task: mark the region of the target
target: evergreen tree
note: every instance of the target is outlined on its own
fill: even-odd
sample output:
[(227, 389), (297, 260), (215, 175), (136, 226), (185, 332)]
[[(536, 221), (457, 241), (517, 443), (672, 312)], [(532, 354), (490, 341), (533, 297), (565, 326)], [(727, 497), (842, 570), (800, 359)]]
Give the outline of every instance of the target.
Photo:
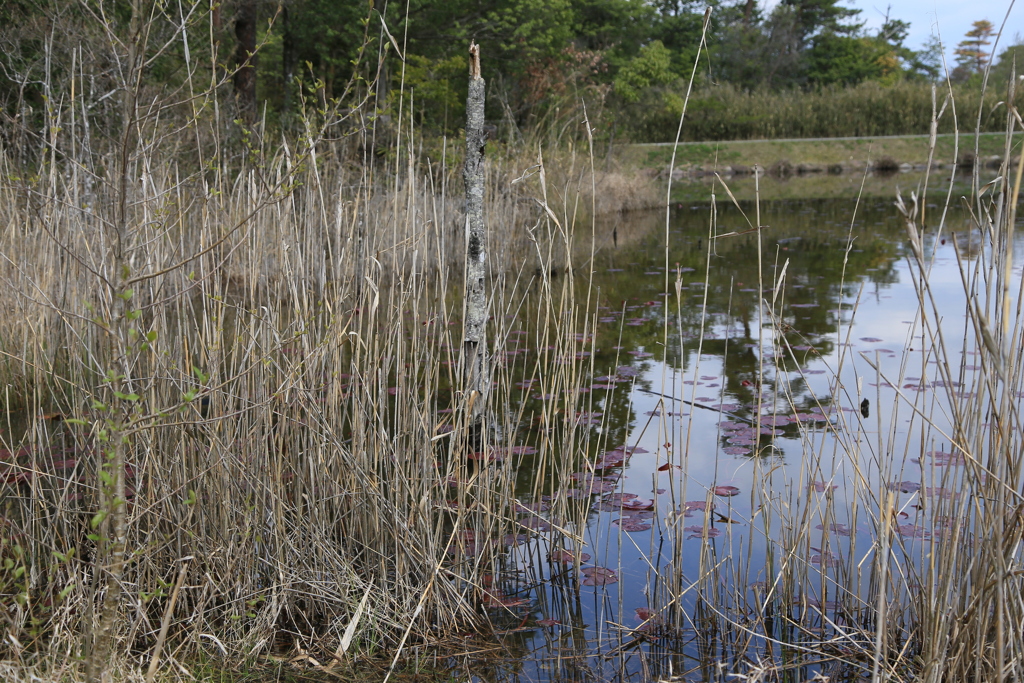
[(966, 80), (975, 74), (981, 74), (989, 62), (991, 55), (985, 48), (991, 44), (991, 38), (995, 32), (993, 25), (988, 20), (979, 20), (972, 23), (972, 29), (967, 32), (955, 51), (957, 65), (952, 75), (955, 80)]

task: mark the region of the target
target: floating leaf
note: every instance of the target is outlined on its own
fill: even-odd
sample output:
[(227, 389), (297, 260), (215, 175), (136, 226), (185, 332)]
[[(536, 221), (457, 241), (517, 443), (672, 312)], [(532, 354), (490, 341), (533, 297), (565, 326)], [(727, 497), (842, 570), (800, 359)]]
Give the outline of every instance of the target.
[(691, 535), (687, 536), (687, 540), (697, 538), (716, 538), (721, 536), (722, 530), (714, 527), (691, 526), (684, 528), (684, 531), (690, 531)]
[(618, 582), (619, 578), (613, 570), (602, 567), (588, 567), (581, 570), (586, 578), (582, 583), (588, 586), (597, 586), (610, 584)]
[(644, 510), (652, 508), (654, 504), (654, 499), (638, 498), (634, 498), (636, 499), (624, 500), (621, 505), (623, 509), (634, 510)]
[(740, 493), (740, 489), (734, 486), (724, 485), (726, 486), (716, 486), (713, 490), (714, 494), (719, 496), (726, 497), (736, 496)]
[(966, 457), (961, 453), (952, 453), (940, 451), (929, 451), (926, 455), (931, 458), (934, 465), (939, 467), (944, 466), (960, 466), (966, 464)]
[(930, 538), (931, 534), (927, 529), (921, 526), (909, 524), (896, 526), (899, 534), (905, 537), (916, 538)]
[[(551, 550), (548, 556), (549, 561), (556, 563), (569, 563), (578, 562), (575, 554), (567, 550), (561, 549)], [(592, 558), (588, 553), (581, 553), (579, 559), (580, 562), (585, 562)]]

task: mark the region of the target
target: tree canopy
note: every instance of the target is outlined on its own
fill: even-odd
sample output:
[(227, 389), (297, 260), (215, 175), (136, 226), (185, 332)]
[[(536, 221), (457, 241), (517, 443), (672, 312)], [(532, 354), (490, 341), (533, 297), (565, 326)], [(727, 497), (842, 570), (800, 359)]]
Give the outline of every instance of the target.
[[(914, 49), (905, 44), (909, 23), (894, 17), (872, 32), (865, 29), (859, 11), (834, 0), (782, 0), (769, 10), (756, 0), (435, 0), (340, 2), (332, 0), (229, 0), (198, 12), (220, 49), (215, 58), (226, 72), (235, 70), (233, 82), (240, 116), (251, 118), (262, 112), (285, 125), (303, 103), (317, 100), (324, 105), (348, 93), (373, 91), (375, 104), (382, 113), (405, 92), (416, 98), (412, 116), (430, 129), (453, 132), (461, 128), (461, 104), (465, 99), (466, 47), (472, 39), (482, 45), (482, 60), (491, 91), (488, 118), (506, 120), (520, 127), (542, 119), (563, 100), (586, 98), (625, 120), (678, 111), (701, 44), (705, 6), (712, 8), (705, 50), (696, 68), (697, 88), (727, 87), (740, 92), (781, 92), (878, 84), (884, 88), (905, 82), (927, 82), (940, 77), (935, 44)], [(54, 59), (102, 33), (87, 22), (102, 15), (115, 33), (129, 0), (91, 0), (88, 5), (58, 0), (10, 0), (0, 6), (0, 110), (8, 121), (24, 116), (25, 105), (41, 109), (46, 96), (40, 84), (72, 59)], [(967, 80), (991, 61), (992, 24), (982, 19), (972, 25), (957, 49), (956, 79)], [(172, 84), (183, 73), (178, 54), (169, 52), (155, 61), (149, 77)], [(157, 21), (174, 22), (174, 17), (156, 12)], [(97, 63), (94, 71), (100, 75), (109, 66)], [(89, 59), (87, 49), (76, 59)]]

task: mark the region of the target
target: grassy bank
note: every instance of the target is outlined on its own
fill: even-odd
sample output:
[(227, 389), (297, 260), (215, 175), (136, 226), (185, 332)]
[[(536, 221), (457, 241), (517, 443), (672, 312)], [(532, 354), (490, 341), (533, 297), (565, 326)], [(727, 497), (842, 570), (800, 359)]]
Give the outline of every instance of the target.
[[(928, 179), (932, 188), (954, 186), (957, 193), (970, 192), (973, 169), (966, 161), (978, 158), (979, 175), (985, 183), (1000, 174), (999, 163), (1005, 155), (1006, 134), (984, 133), (978, 136), (938, 135), (929, 170), (929, 136), (869, 137), (863, 138), (730, 141), (680, 143), (675, 152), (672, 202), (708, 202), (720, 175), (737, 199), (751, 201), (759, 196), (764, 199), (855, 198), (859, 196), (893, 196), (897, 188), (918, 188)], [(673, 155), (673, 144), (661, 143), (616, 146), (613, 157), (622, 172), (636, 172), (665, 183)], [(1020, 153), (1020, 143), (1015, 141), (1010, 151), (1011, 157)], [(753, 175), (756, 166), (766, 172), (756, 181)], [(716, 194), (725, 194), (720, 186)]]

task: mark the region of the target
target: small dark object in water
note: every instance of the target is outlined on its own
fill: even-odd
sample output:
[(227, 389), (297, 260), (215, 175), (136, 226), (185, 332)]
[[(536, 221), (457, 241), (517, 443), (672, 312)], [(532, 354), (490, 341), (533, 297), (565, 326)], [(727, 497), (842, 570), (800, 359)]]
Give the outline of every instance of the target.
[(865, 398), (862, 401), (860, 405), (860, 412), (864, 418), (868, 418), (870, 414), (870, 404), (869, 400)]

